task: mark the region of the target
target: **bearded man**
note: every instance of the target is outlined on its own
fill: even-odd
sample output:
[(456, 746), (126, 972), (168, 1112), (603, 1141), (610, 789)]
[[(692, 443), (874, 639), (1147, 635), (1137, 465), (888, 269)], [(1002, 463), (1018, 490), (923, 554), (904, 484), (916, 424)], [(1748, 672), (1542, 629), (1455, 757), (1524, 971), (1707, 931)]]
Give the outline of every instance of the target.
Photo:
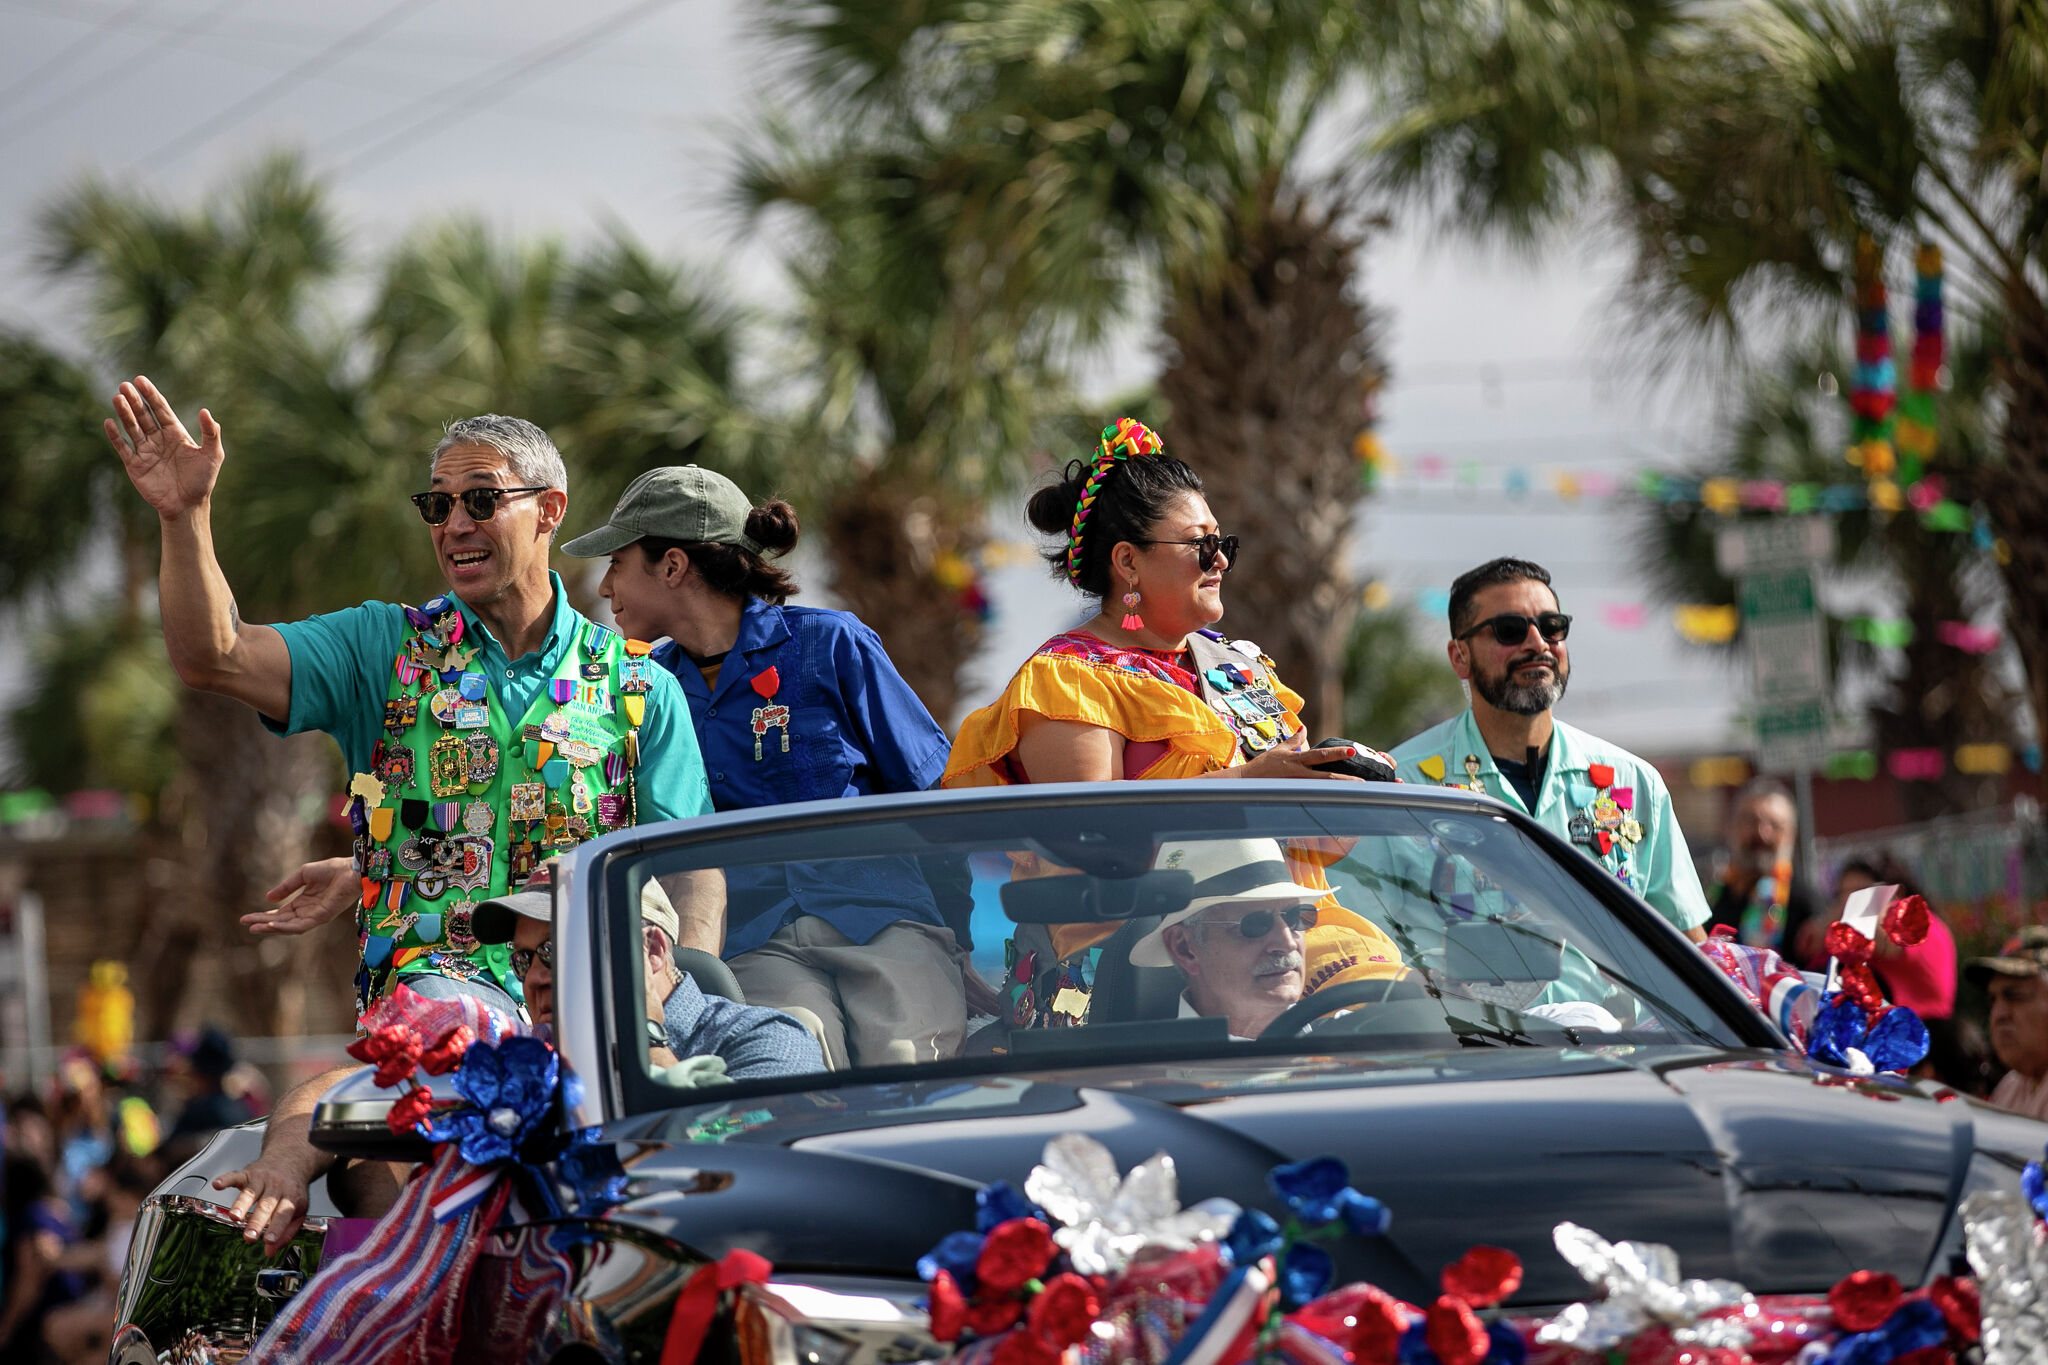
[(1503, 557), (1472, 569), (1455, 580), (1450, 593), (1448, 659), (1471, 697), (1467, 711), (1410, 739), (1392, 751), (1402, 781), (1461, 787), (1497, 797), (1571, 841), (1694, 939), (1702, 941), (1711, 913), (1666, 788), (1655, 768), (1631, 753), (1554, 719), (1551, 710), (1564, 696), (1571, 676), (1567, 639), (1572, 618), (1562, 612), (1547, 570), (1530, 561)]

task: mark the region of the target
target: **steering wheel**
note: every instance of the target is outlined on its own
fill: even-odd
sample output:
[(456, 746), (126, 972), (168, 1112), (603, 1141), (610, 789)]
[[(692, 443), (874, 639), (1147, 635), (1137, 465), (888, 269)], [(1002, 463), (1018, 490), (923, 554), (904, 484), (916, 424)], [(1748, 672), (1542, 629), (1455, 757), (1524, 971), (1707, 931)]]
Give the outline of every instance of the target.
[(1409, 984), (1400, 978), (1383, 978), (1337, 983), (1310, 994), (1286, 1009), (1259, 1033), (1260, 1040), (1291, 1037), (1303, 1031), (1309, 1024), (1339, 1010), (1384, 1002), (1397, 997), (1397, 988)]

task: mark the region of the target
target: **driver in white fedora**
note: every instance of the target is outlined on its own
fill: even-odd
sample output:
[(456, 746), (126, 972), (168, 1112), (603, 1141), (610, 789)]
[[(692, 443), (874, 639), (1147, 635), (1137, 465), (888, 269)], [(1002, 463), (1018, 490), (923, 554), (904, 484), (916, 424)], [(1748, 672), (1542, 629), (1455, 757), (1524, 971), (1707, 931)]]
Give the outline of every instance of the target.
[(1317, 922), (1317, 902), (1327, 893), (1294, 883), (1280, 845), (1271, 838), (1164, 843), (1155, 860), (1154, 869), (1187, 871), (1194, 879), (1193, 899), (1133, 945), (1128, 960), (1137, 967), (1178, 967), (1187, 980), (1178, 1011), (1181, 1017), (1222, 1016), (1233, 1038), (1253, 1039), (1305, 994), (1305, 931)]

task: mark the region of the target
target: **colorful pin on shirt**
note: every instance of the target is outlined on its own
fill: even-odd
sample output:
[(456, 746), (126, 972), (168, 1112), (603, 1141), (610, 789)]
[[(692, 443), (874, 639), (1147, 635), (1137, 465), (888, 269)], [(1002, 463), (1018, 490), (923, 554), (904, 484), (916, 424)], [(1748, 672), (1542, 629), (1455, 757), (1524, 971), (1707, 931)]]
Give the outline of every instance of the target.
[(1433, 781), (1442, 781), (1447, 770), (1443, 757), (1439, 755), (1430, 755), (1416, 762), (1417, 769)]
[(1592, 764), (1587, 769), (1588, 780), (1597, 788), (1604, 789), (1613, 785), (1615, 778), (1615, 768), (1610, 764)]
[(759, 696), (765, 699), (772, 698), (779, 689), (780, 683), (779, 671), (772, 665), (750, 679), (750, 686)]
[(574, 693), (574, 680), (563, 678), (557, 678), (550, 681), (550, 699), (558, 705), (568, 704)]
[(644, 723), (645, 713), (645, 695), (621, 693), (620, 698), (621, 707), (629, 725), (637, 727)]

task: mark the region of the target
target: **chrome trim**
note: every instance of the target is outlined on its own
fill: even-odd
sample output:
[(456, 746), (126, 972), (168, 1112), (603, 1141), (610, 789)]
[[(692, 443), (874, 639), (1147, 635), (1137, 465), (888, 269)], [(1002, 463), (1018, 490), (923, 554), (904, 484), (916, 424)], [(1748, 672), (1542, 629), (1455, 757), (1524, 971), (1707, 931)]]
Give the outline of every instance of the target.
[(623, 1110), (621, 1083), (607, 1059), (603, 1018), (609, 1007), (611, 992), (610, 974), (599, 946), (602, 941), (598, 920), (603, 910), (598, 892), (603, 877), (591, 876), (584, 888), (585, 860), (579, 848), (556, 862), (553, 879), (554, 999), (555, 1047), (569, 1068), (582, 1080), (581, 1100), (566, 1117), (572, 1129), (593, 1126), (620, 1115)]
[[(168, 1213), (191, 1214), (234, 1229), (239, 1233), (243, 1227), (242, 1222), (231, 1215), (227, 1206), (183, 1195), (162, 1194), (148, 1197), (141, 1207)], [(324, 1237), (331, 1220), (321, 1217), (309, 1217), (303, 1220), (302, 1231)]]

